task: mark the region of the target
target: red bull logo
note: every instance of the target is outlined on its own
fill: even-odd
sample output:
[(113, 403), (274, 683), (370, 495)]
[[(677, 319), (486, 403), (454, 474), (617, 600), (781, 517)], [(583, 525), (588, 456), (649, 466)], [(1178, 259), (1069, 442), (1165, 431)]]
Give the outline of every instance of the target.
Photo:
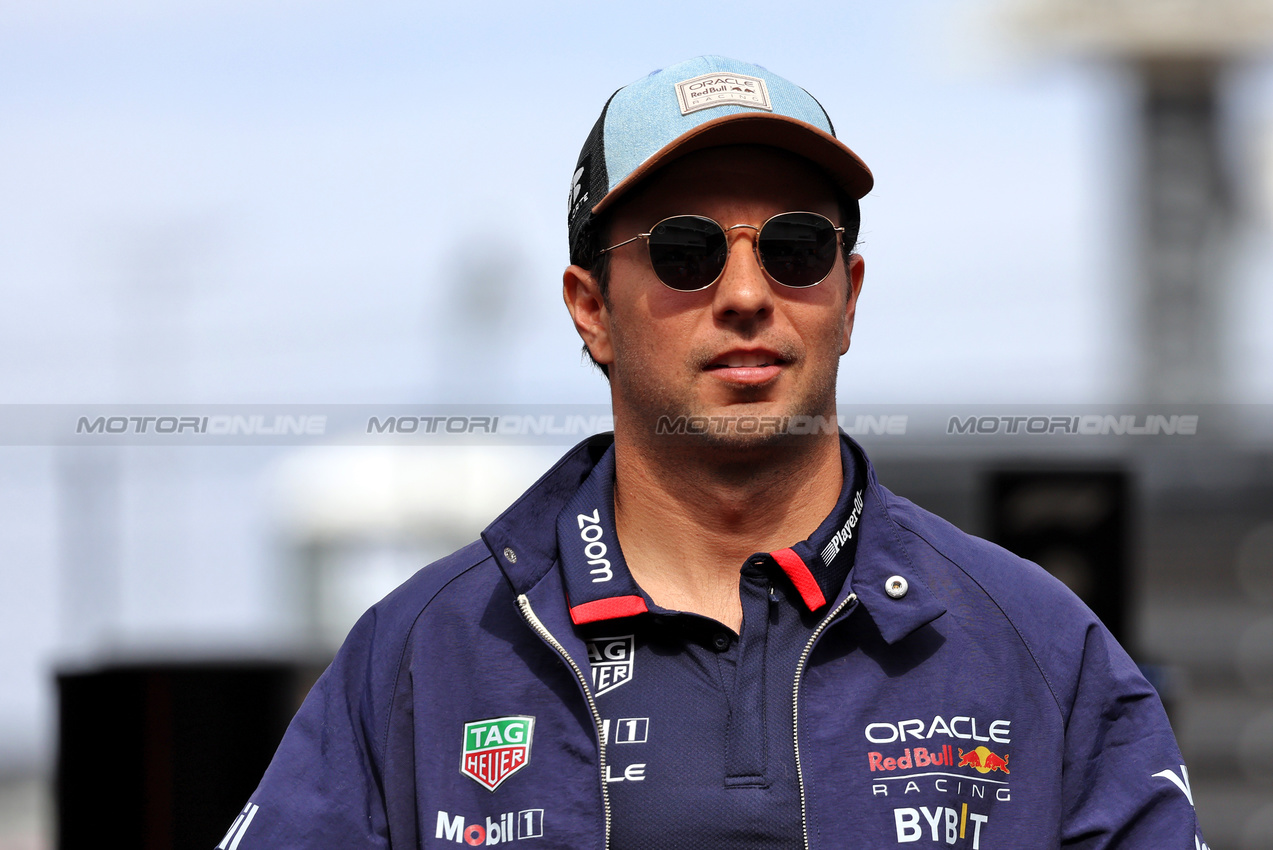
[(954, 765), (954, 748), (950, 745), (943, 745), (940, 749), (932, 750), (921, 747), (905, 749), (902, 755), (895, 757), (886, 757), (880, 752), (868, 752), (868, 763), (871, 771), (888, 771), (937, 766), (950, 767)]
[(1002, 757), (983, 746), (978, 747), (966, 753), (960, 748), (958, 767), (971, 767), (984, 775), (997, 769), (1009, 775), (1008, 761), (1009, 755), (1005, 754)]

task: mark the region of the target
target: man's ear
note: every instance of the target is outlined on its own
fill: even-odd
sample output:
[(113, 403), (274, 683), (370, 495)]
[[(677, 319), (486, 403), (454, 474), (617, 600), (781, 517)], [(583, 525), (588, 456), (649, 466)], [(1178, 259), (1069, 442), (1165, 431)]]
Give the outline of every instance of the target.
[(608, 367), (613, 361), (613, 348), (611, 340), (609, 312), (597, 281), (592, 272), (577, 265), (570, 265), (565, 271), (563, 277), (563, 298), (579, 335), (597, 363)]
[(841, 351), (842, 355), (848, 351), (855, 317), (856, 305), (864, 280), (864, 258), (860, 255), (855, 253), (850, 255), (848, 265), (848, 292), (846, 302), (846, 311)]

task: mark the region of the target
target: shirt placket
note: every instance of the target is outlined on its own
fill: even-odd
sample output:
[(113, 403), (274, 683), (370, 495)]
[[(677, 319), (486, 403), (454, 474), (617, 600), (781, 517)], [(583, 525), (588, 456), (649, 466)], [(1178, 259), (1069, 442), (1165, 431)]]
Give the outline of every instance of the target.
[(768, 763), (767, 730), (767, 648), (771, 618), (777, 614), (771, 601), (770, 580), (763, 568), (748, 562), (741, 570), (740, 593), (743, 615), (741, 633), (726, 651), (732, 658), (721, 657), (723, 671), (732, 660), (732, 676), (725, 677), (726, 697), (729, 701), (729, 718), (726, 738), (725, 785), (731, 788), (764, 787), (769, 784), (766, 775)]

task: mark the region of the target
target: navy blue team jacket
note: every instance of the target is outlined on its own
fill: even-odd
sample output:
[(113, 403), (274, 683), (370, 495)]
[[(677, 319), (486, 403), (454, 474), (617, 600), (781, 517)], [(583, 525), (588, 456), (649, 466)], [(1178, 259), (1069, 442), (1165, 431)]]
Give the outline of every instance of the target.
[[(794, 682), (796, 748), (806, 848), (950, 847), (995, 850), (1030, 848), (1201, 848), (1189, 779), (1160, 701), (1131, 660), (1085, 606), (1042, 569), (965, 533), (881, 487), (869, 466), (856, 560), (839, 597), (827, 602)], [(422, 570), (363, 616), (300, 709), (257, 789), (218, 847), (222, 850), (446, 847), (513, 843), (528, 850), (609, 847), (610, 834), (605, 739), (591, 686), (588, 651), (572, 623), (557, 559), (556, 518), (610, 443), (605, 436), (578, 445), (484, 532), (481, 540)]]

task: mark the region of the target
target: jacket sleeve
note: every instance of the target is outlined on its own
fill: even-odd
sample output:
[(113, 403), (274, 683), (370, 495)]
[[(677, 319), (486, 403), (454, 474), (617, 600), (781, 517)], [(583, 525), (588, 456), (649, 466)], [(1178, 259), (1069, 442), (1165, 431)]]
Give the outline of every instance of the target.
[(374, 662), (376, 612), (373, 608), (354, 627), (341, 650), (310, 692), (289, 727), (257, 789), (219, 844), (216, 850), (250, 850), (387, 848), (389, 843), (380, 754), (384, 712), (392, 682), (380, 682)]
[(1197, 823), (1188, 774), (1159, 697), (1108, 631), (1096, 621), (1087, 629), (1075, 698), (1066, 727), (1063, 775), (1064, 814), (1062, 844), (1068, 848), (1136, 850), (1163, 850), (1167, 848), (1198, 850), (1205, 847)]

